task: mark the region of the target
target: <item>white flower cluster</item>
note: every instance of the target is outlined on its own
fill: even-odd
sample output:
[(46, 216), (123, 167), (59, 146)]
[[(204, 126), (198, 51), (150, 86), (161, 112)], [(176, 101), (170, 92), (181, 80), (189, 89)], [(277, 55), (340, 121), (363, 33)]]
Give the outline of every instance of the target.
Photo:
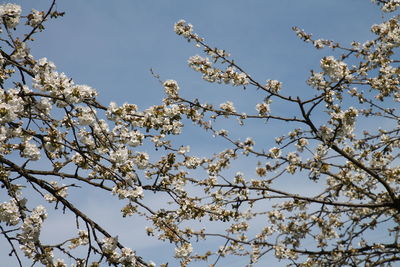
[(121, 125), (117, 125), (111, 132), (114, 140), (119, 140), (119, 142), (125, 145), (130, 145), (128, 146), (135, 147), (141, 145), (144, 138), (144, 135), (138, 130), (130, 130), (125, 127)]
[(298, 256), (297, 253), (291, 250), (285, 246), (281, 245), (276, 245), (278, 246), (274, 246), (275, 254), (275, 256), (279, 259), (289, 258), (290, 259), (297, 259)]
[(15, 61), (21, 60), (22, 62), (20, 63), (25, 64), (24, 62), (29, 62), (33, 61), (33, 57), (30, 54), (30, 50), (26, 43), (21, 41), (18, 39), (17, 39), (14, 41), (15, 45), (15, 52), (11, 55), (11, 59)]
[(186, 153), (190, 152), (190, 146), (181, 146), (178, 151), (177, 153), (183, 155)]
[(328, 142), (332, 141), (333, 135), (334, 137), (334, 132), (331, 128), (326, 126), (327, 125), (324, 125), (319, 128), (319, 134), (321, 138), (324, 142)]
[(256, 107), (255, 107), (259, 114), (260, 115), (265, 115), (269, 113), (270, 113), (270, 105), (271, 101), (269, 100), (267, 100), (267, 102), (260, 103), (256, 104)]
[(78, 235), (78, 237), (73, 239), (70, 241), (70, 245), (68, 247), (71, 249), (73, 249), (79, 246), (83, 246), (88, 244), (89, 242), (89, 236), (87, 231), (85, 230), (79, 230)]
[(371, 31), (376, 34), (378, 35), (385, 40), (387, 44), (395, 47), (396, 45), (400, 43), (400, 27), (398, 21), (394, 19), (391, 19), (391, 20), (384, 22), (380, 24), (375, 24), (371, 27)]
[(193, 249), (192, 245), (189, 243), (183, 243), (182, 246), (175, 248), (175, 257), (179, 258), (183, 258), (187, 257), (192, 253)]
[(1, 203), (0, 206), (0, 222), (4, 222), (8, 225), (16, 225), (19, 223), (20, 219), (20, 214), (19, 209), (17, 203), (15, 199), (11, 199), (10, 201)]
[(209, 60), (208, 58), (201, 57), (200, 55), (197, 55), (190, 57), (188, 61), (188, 65), (195, 70), (203, 73), (207, 72), (208, 69), (212, 70), (212, 64)]
[(44, 12), (42, 11), (38, 11), (34, 9), (32, 9), (31, 13), (27, 16), (28, 20), (27, 20), (26, 24), (31, 26), (32, 27), (36, 27), (42, 23), (44, 16)]
[(189, 42), (193, 40), (197, 43), (196, 46), (200, 46), (200, 42), (205, 41), (197, 35), (198, 34), (193, 33), (193, 25), (189, 23), (185, 23), (187, 22), (184, 20), (179, 20), (174, 26), (174, 30), (176, 34), (182, 36), (189, 41)]
[(102, 249), (108, 256), (108, 261), (113, 264), (121, 264), (121, 266), (128, 267), (133, 267), (137, 266), (136, 257), (135, 253), (129, 248), (122, 248), (121, 250), (121, 254), (117, 251), (118, 237), (105, 237), (103, 240)]
[(329, 83), (325, 80), (323, 72), (316, 72), (312, 71), (311, 76), (308, 78), (307, 83), (307, 84), (316, 89), (320, 90), (324, 90), (328, 88), (329, 87)]
[(338, 129), (336, 129), (336, 135), (338, 138), (341, 137), (345, 137), (351, 135), (354, 130), (354, 126), (356, 121), (356, 118), (358, 114), (358, 110), (353, 107), (351, 107), (347, 110), (336, 112), (332, 112), (330, 113), (332, 120), (332, 124), (336, 124), (337, 121), (338, 123)]
[(328, 56), (330, 57), (325, 57), (320, 61), (320, 65), (321, 67), (324, 71), (326, 75), (328, 75), (333, 82), (337, 82), (341, 80), (342, 79), (346, 79), (348, 80), (352, 78), (349, 71), (347, 67), (347, 64), (341, 61), (336, 60), (333, 56)]
[(299, 38), (306, 42), (310, 42), (311, 40), (312, 34), (309, 34), (307, 33), (303, 30), (297, 27), (292, 27), (292, 29), (296, 34)]
[(51, 109), (52, 109), (52, 105), (49, 100), (49, 99), (45, 97), (41, 97), (39, 101), (35, 106), (35, 108), (39, 113), (41, 115), (50, 115)]
[(301, 159), (299, 155), (295, 152), (289, 152), (287, 155), (287, 160), (289, 164), (288, 165), (286, 168), (286, 169), (289, 173), (294, 174), (297, 169), (299, 164), (301, 163)]
[(141, 127), (145, 128), (150, 129), (152, 128), (156, 130), (161, 129), (161, 134), (180, 134), (183, 126), (182, 122), (180, 120), (182, 113), (181, 107), (175, 104), (167, 106), (165, 105), (156, 106), (152, 106), (143, 112), (137, 112), (137, 106), (130, 104), (125, 104), (121, 107), (118, 107), (115, 103), (111, 103), (107, 110), (107, 115), (108, 119), (122, 124), (121, 120), (127, 123), (131, 126)]
[(118, 165), (120, 165), (125, 164), (128, 159), (128, 149), (124, 147), (121, 147), (111, 152), (110, 153), (110, 160), (114, 163)]
[(220, 83), (231, 84), (236, 86), (249, 84), (248, 78), (246, 74), (237, 72), (235, 68), (231, 66), (224, 71), (217, 68), (214, 68), (208, 58), (204, 58), (198, 55), (190, 57), (188, 61), (188, 65), (196, 71), (203, 73), (203, 79), (210, 82), (215, 82)]
[(210, 49), (212, 50), (205, 49), (205, 52), (212, 57), (213, 61), (216, 62), (221, 59), (225, 59), (229, 57), (230, 57), (230, 55), (229, 53), (222, 49), (214, 48), (216, 49)]
[(389, 0), (385, 3), (384, 4), (382, 8), (382, 11), (387, 12), (393, 12), (397, 10), (400, 5), (400, 0)]
[(81, 128), (78, 133), (78, 138), (81, 143), (91, 149), (94, 149), (95, 147), (95, 143), (93, 137), (85, 128)]
[(15, 4), (7, 3), (8, 4), (4, 4), (0, 5), (0, 18), (5, 21), (5, 23), (8, 28), (14, 28), (19, 24), (21, 13), (21, 6)]
[(193, 31), (193, 25), (189, 23), (187, 25), (185, 20), (179, 20), (174, 26), (174, 30), (176, 34), (181, 35), (186, 38), (190, 38), (191, 35)]
[(21, 234), (17, 237), (21, 245), (20, 248), (25, 254), (28, 258), (33, 258), (36, 253), (36, 245), (38, 242), (43, 222), (47, 217), (46, 209), (42, 206), (38, 206), (31, 212), (30, 216), (23, 220), (23, 224), (21, 227)]
[(56, 67), (53, 63), (48, 61), (47, 58), (41, 58), (34, 67), (33, 70), (36, 76), (32, 79), (33, 87), (42, 91), (49, 92), (54, 97), (58, 99), (56, 103), (58, 107), (64, 107), (70, 104), (74, 104), (93, 99), (97, 96), (97, 92), (89, 86), (85, 85), (75, 85), (74, 82), (63, 73), (59, 73), (55, 71)]
[(22, 131), (20, 127), (14, 128), (7, 127), (3, 126), (0, 126), (0, 153), (7, 154), (8, 152), (7, 143), (9, 143), (12, 139), (17, 137), (18, 139), (21, 135), (21, 133)]
[(112, 191), (112, 194), (117, 195), (118, 195), (119, 199), (126, 199), (135, 200), (138, 198), (143, 198), (143, 188), (139, 186), (137, 186), (133, 188), (131, 188), (128, 186), (120, 187), (122, 186), (115, 186)]
[[(64, 261), (63, 259), (55, 259), (57, 260), (53, 261), (52, 266), (57, 267), (67, 267), (67, 266)], [(74, 267), (74, 265), (71, 265), (71, 267)]]
[(226, 112), (231, 113), (235, 113), (236, 111), (236, 110), (232, 102), (231, 101), (227, 101), (227, 102), (220, 104), (220, 108)]
[[(57, 190), (56, 193), (56, 195), (62, 197), (62, 198), (66, 198), (68, 195), (68, 187), (63, 184), (64, 185), (59, 186), (57, 182), (55, 181), (50, 181), (49, 184), (51, 184), (54, 189)], [(50, 203), (57, 201), (57, 198), (52, 194), (46, 194), (44, 197), (44, 199)]]
[(166, 93), (168, 97), (175, 98), (178, 96), (179, 88), (179, 87), (176, 81), (174, 80), (168, 80), (164, 82), (164, 88)]
[(298, 151), (301, 152), (303, 152), (304, 148), (309, 144), (309, 141), (308, 140), (304, 138), (300, 138), (299, 140), (298, 138), (297, 144), (294, 146), (296, 146)]
[[(395, 95), (399, 93), (400, 80), (398, 78), (397, 80), (398, 74), (398, 68), (391, 66), (387, 65), (389, 66), (382, 66), (379, 70), (379, 76), (375, 78), (370, 78), (369, 81), (372, 87), (379, 90), (380, 91), (380, 95), (376, 96), (378, 99), (382, 100), (384, 96), (390, 95), (393, 91), (394, 95)], [(400, 36), (399, 38), (399, 46), (400, 44)], [(399, 33), (400, 35), (400, 30)]]
[(119, 257), (119, 263), (126, 267), (133, 267), (137, 266), (136, 263), (136, 256), (133, 250), (129, 248), (122, 248), (121, 250), (121, 254)]
[(102, 249), (102, 250), (108, 254), (110, 254), (114, 252), (117, 248), (118, 240), (118, 236), (116, 237), (107, 237), (103, 238)]
[(136, 111), (138, 111), (138, 107), (136, 106), (138, 105), (125, 103), (120, 107), (114, 102), (110, 102), (109, 106), (106, 113), (109, 120), (116, 122), (122, 120), (129, 122), (130, 122), (135, 126), (140, 126), (139, 121), (139, 116), (143, 115)]
[(95, 123), (96, 121), (96, 110), (92, 109), (88, 107), (78, 107), (76, 108), (78, 120), (79, 124), (83, 126), (87, 125), (91, 125)]
[(195, 169), (203, 163), (204, 161), (203, 159), (196, 157), (185, 157), (185, 161), (183, 163), (186, 168), (191, 169)]
[[(252, 151), (255, 144), (255, 142), (253, 138), (249, 137), (247, 137), (244, 142), (240, 144), (244, 151), (243, 152), (244, 155), (248, 155), (250, 151)], [(232, 156), (233, 152), (232, 150), (227, 150), (224, 154), (225, 157), (228, 158)]]
[(16, 120), (24, 109), (24, 101), (19, 95), (19, 94), (18, 90), (14, 89), (4, 90), (5, 89), (0, 89), (0, 123), (2, 124)]
[(235, 86), (244, 85), (248, 84), (249, 82), (247, 75), (244, 73), (238, 73), (234, 67), (228, 67), (222, 74), (220, 78), (223, 82), (227, 84), (230, 83)]
[(271, 92), (276, 94), (277, 93), (281, 90), (282, 86), (282, 82), (280, 82), (276, 80), (268, 80), (266, 86), (265, 86), (267, 90), (269, 90)]
[(35, 144), (28, 141), (25, 141), (22, 145), (23, 149), (21, 152), (21, 156), (25, 158), (31, 159), (31, 160), (35, 161), (39, 160), (41, 155), (40, 150)]
[(149, 155), (145, 152), (138, 152), (135, 157), (134, 160), (135, 163), (139, 169), (144, 169), (148, 166), (149, 160)]
[(316, 40), (313, 42), (314, 46), (318, 49), (322, 49), (325, 45), (323, 41), (324, 40), (317, 39), (319, 40)]
[(281, 153), (281, 149), (276, 147), (274, 147), (269, 150), (270, 154), (270, 157), (275, 158), (276, 158), (280, 157)]

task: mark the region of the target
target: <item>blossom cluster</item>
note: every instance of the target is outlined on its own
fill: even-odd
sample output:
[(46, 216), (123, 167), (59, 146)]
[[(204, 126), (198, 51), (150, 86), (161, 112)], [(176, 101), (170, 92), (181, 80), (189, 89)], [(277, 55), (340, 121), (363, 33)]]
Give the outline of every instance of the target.
[(130, 248), (123, 248), (121, 249), (121, 253), (118, 252), (117, 241), (118, 243), (118, 237), (106, 237), (105, 239), (104, 237), (102, 244), (102, 248), (103, 252), (111, 256), (108, 258), (109, 263), (114, 264), (121, 264), (121, 266), (132, 267), (137, 266), (137, 264), (135, 254)]
[(49, 92), (51, 96), (57, 99), (56, 104), (59, 107), (65, 107), (70, 104), (75, 104), (83, 102), (89, 100), (93, 99), (97, 96), (97, 92), (92, 88), (86, 85), (75, 85), (74, 82), (63, 73), (58, 73), (54, 64), (46, 58), (41, 58), (37, 63), (33, 69), (35, 76), (33, 79), (33, 87), (40, 90), (45, 92)]
[(21, 217), (19, 210), (16, 200), (13, 199), (9, 201), (1, 203), (0, 206), (0, 222), (4, 222), (8, 225), (14, 225), (18, 224), (20, 220), (20, 215)]
[(375, 2), (379, 4), (383, 3), (382, 10), (385, 12), (393, 12), (397, 10), (400, 5), (400, 1), (399, 0), (395, 0), (381, 1), (372, 0), (372, 2)]
[(27, 16), (28, 20), (26, 23), (26, 24), (31, 26), (32, 27), (36, 27), (40, 26), (43, 21), (44, 17), (44, 13), (43, 11), (39, 11), (34, 9), (32, 9), (32, 12)]
[[(30, 216), (24, 219), (21, 228), (21, 232), (18, 238), (19, 243), (21, 244), (20, 247), (21, 249), (28, 258), (33, 258), (37, 256), (37, 244), (38, 244), (42, 226), (44, 221), (47, 217), (47, 212), (43, 206), (38, 206), (31, 212)], [(41, 256), (41, 262), (44, 264), (51, 264), (53, 259), (53, 255), (51, 251), (48, 252)]]
[(9, 28), (14, 28), (19, 24), (21, 13), (22, 11), (21, 6), (14, 4), (9, 3), (1, 5), (0, 6), (0, 16), (5, 23), (5, 25)]
[(344, 62), (338, 61), (332, 56), (328, 56), (330, 57), (325, 57), (321, 60), (320, 64), (325, 73), (333, 82), (337, 82), (342, 79), (345, 79), (350, 80), (352, 77), (348, 69), (346, 64)]
[(245, 85), (249, 83), (248, 78), (246, 74), (242, 72), (237, 72), (234, 67), (230, 66), (223, 70), (213, 67), (213, 64), (206, 58), (205, 58), (198, 55), (190, 57), (188, 61), (189, 66), (195, 70), (203, 74), (203, 79), (209, 82), (215, 82), (220, 83), (231, 84), (237, 86), (241, 85)]

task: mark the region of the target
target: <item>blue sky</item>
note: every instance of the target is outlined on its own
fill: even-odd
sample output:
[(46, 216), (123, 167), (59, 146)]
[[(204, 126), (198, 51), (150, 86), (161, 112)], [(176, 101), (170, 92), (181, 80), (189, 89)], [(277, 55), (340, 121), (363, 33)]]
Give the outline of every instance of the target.
[[(372, 37), (369, 28), (372, 24), (382, 22), (382, 13), (369, 0), (304, 0), (300, 1), (290, 0), (269, 1), (265, 0), (220, 0), (216, 1), (152, 0), (145, 1), (131, 0), (110, 1), (96, 0), (58, 0), (57, 11), (66, 11), (66, 16), (47, 23), (45, 31), (36, 35), (36, 40), (30, 45), (34, 58), (46, 57), (55, 63), (60, 72), (64, 72), (77, 83), (87, 84), (97, 89), (100, 95), (99, 99), (106, 105), (112, 100), (118, 103), (131, 102), (143, 108), (159, 103), (163, 97), (163, 90), (158, 82), (150, 73), (150, 67), (164, 80), (173, 79), (178, 81), (184, 96), (217, 104), (231, 99), (237, 107), (254, 112), (255, 103), (261, 102), (260, 94), (251, 89), (244, 91), (229, 86), (210, 84), (202, 80), (200, 75), (187, 67), (187, 58), (202, 52), (173, 32), (173, 24), (182, 18), (194, 25), (194, 30), (212, 46), (227, 50), (235, 61), (262, 83), (269, 78), (282, 81), (288, 94), (299, 96), (311, 92), (305, 83), (311, 69), (318, 69), (320, 58), (333, 54), (330, 50), (317, 50), (299, 40), (290, 27), (297, 26), (319, 38), (330, 39), (347, 44), (354, 40), (363, 42)], [(117, 213), (119, 204), (114, 201), (105, 201), (106, 196), (88, 193), (84, 196), (76, 194), (83, 208), (104, 223), (111, 232), (119, 235), (124, 244), (138, 251), (139, 255), (159, 263), (165, 261), (172, 250), (163, 250), (164, 246), (155, 240), (145, 240), (143, 220), (124, 222), (115, 219), (109, 212)], [(182, 137), (181, 144), (189, 144), (200, 153), (216, 153), (214, 140), (190, 128)], [(238, 135), (251, 135), (261, 138), (274, 138), (276, 129), (266, 129), (250, 123), (246, 129), (238, 131)], [(47, 0), (21, 1), (13, 2), (22, 5), (24, 14), (32, 8), (39, 10), (46, 9), (51, 1)], [(59, 232), (59, 226), (67, 224), (61, 217), (54, 217), (48, 224), (48, 238)], [(227, 260), (220, 265), (243, 266), (244, 262)], [(266, 258), (259, 266), (263, 266), (272, 258)], [(247, 164), (241, 163), (239, 169)], [(218, 143), (218, 148), (224, 144)]]

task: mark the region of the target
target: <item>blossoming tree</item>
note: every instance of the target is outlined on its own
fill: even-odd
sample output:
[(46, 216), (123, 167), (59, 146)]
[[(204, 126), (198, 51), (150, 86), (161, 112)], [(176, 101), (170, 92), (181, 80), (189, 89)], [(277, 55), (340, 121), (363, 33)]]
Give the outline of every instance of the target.
[[(154, 266), (150, 259), (145, 259), (120, 242), (113, 232), (85, 214), (67, 193), (73, 189), (107, 191), (124, 203), (121, 216), (141, 215), (148, 220), (147, 234), (176, 245), (174, 255), (184, 267), (194, 261), (205, 261), (215, 266), (220, 258), (232, 255), (247, 256), (250, 266), (269, 253), (293, 266), (387, 266), (400, 261), (398, 240), (400, 217), (399, 116), (396, 106), (400, 99), (399, 85), (398, 50), (400, 43), (399, 14), (371, 27), (376, 39), (362, 43), (354, 42), (347, 46), (328, 40), (316, 39), (299, 28), (293, 28), (299, 38), (321, 50), (325, 47), (334, 50), (339, 56), (328, 56), (321, 59), (320, 70), (312, 71), (307, 81), (313, 92), (313, 97), (287, 95), (281, 82), (275, 80), (257, 81), (234, 61), (226, 51), (212, 47), (193, 31), (193, 26), (182, 20), (175, 24), (174, 31), (201, 49), (206, 56), (195, 55), (189, 59), (189, 65), (208, 82), (229, 84), (236, 87), (262, 91), (264, 95), (251, 114), (240, 113), (229, 100), (218, 106), (184, 98), (180, 95), (178, 83), (173, 80), (161, 81), (166, 95), (162, 103), (141, 111), (135, 104), (118, 105), (112, 102), (106, 106), (96, 100), (97, 91), (86, 85), (77, 85), (66, 74), (57, 72), (55, 65), (45, 58), (36, 59), (30, 54), (29, 45), (34, 35), (44, 29), (44, 22), (64, 14), (55, 10), (55, 0), (47, 11), (35, 11), (22, 17), (20, 5), (0, 4), (0, 16), (2, 20), (0, 56), (0, 179), (2, 196), (8, 199), (0, 204), (0, 229), (3, 241), (9, 245), (9, 254), (23, 267), (23, 257), (46, 266), (66, 266), (64, 259), (74, 262), (74, 266), (99, 266), (104, 263), (116, 266)], [(274, 147), (259, 148), (253, 138), (240, 139), (217, 126), (220, 120), (237, 120), (242, 128), (250, 119), (268, 127), (269, 123), (292, 125), (291, 131), (276, 137)], [(185, 124), (190, 122), (230, 145), (211, 157), (200, 157), (190, 153), (188, 144), (180, 144), (177, 140)], [(41, 228), (48, 215), (45, 207), (58, 207), (76, 217), (77, 234), (62, 242), (46, 243), (41, 238)], [(294, 175), (304, 181), (311, 180), (318, 188), (301, 194), (280, 189), (276, 184)], [(228, 167), (243, 158), (255, 159), (256, 178), (241, 172), (231, 173)], [(400, 6), (399, 0), (377, 0), (376, 4), (389, 14)], [(197, 249), (197, 244), (211, 238), (220, 241), (220, 247), (212, 251)], [(290, 115), (274, 111), (274, 104), (290, 106), (295, 111)], [(153, 146), (160, 157), (151, 158), (140, 149), (144, 146)], [(22, 19), (30, 30), (19, 37), (15, 37)], [(221, 222), (225, 231), (213, 231), (206, 222)], [(146, 198), (151, 194), (161, 195), (165, 203), (154, 203)], [(379, 240), (371, 238), (377, 231), (381, 234)], [(364, 130), (361, 125), (379, 125)], [(44, 203), (37, 206), (37, 197)], [(28, 188), (37, 194), (26, 193)]]

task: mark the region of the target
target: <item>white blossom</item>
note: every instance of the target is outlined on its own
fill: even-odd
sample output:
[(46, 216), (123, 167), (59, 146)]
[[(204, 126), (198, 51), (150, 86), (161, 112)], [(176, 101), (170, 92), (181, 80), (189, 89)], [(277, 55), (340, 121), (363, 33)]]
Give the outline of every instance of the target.
[(277, 93), (281, 90), (282, 86), (282, 82), (280, 82), (276, 80), (268, 80), (266, 85), (265, 87), (272, 92), (276, 94)]
[(122, 164), (126, 163), (126, 162), (128, 159), (129, 154), (128, 153), (128, 149), (126, 148), (120, 148), (114, 151), (110, 152), (110, 159), (113, 163), (114, 162), (119, 165)]
[(281, 152), (280, 148), (274, 147), (269, 150), (269, 151), (271, 155), (271, 157), (276, 158), (280, 157), (281, 153)]
[(18, 224), (20, 220), (20, 215), (21, 217), (19, 210), (18, 205), (15, 199), (11, 199), (10, 201), (1, 203), (0, 206), (0, 222), (4, 222), (8, 225), (14, 225)]
[(227, 101), (227, 102), (220, 104), (220, 108), (225, 111), (229, 113), (235, 113), (236, 111), (236, 110), (232, 102), (231, 101)]
[(191, 24), (187, 24), (185, 20), (179, 20), (174, 26), (174, 30), (176, 34), (181, 35), (182, 35), (187, 38), (192, 34), (193, 29), (193, 25)]
[(28, 158), (35, 161), (40, 159), (41, 154), (40, 151), (40, 150), (34, 143), (30, 142), (25, 142), (23, 145), (23, 150), (21, 151), (21, 155), (26, 158)]
[(118, 236), (114, 237), (107, 237), (103, 238), (102, 248), (104, 252), (108, 254), (112, 254), (117, 248), (118, 238)]
[(269, 103), (260, 103), (256, 105), (256, 109), (259, 113), (261, 115), (265, 115), (269, 113), (270, 111), (270, 107)]
[(42, 11), (37, 11), (36, 9), (32, 9), (31, 13), (28, 16), (28, 22), (27, 20), (26, 24), (32, 26), (32, 27), (36, 27), (41, 23), (42, 23), (44, 16), (44, 12)]
[(164, 82), (164, 88), (166, 93), (169, 97), (173, 97), (174, 98), (178, 96), (179, 88), (179, 87), (176, 81), (174, 80), (168, 80)]
[(179, 258), (183, 258), (187, 257), (192, 253), (193, 249), (191, 244), (189, 243), (184, 243), (179, 247), (175, 248), (175, 257)]
[(21, 6), (15, 4), (7, 3), (8, 4), (4, 4), (0, 5), (0, 16), (5, 22), (8, 28), (15, 28), (18, 24), (20, 20), (21, 10)]
[(321, 68), (324, 70), (325, 74), (329, 76), (333, 82), (337, 82), (342, 79), (351, 79), (352, 77), (347, 67), (347, 64), (341, 61), (336, 60), (333, 56), (328, 56), (330, 57), (324, 57), (320, 62)]

